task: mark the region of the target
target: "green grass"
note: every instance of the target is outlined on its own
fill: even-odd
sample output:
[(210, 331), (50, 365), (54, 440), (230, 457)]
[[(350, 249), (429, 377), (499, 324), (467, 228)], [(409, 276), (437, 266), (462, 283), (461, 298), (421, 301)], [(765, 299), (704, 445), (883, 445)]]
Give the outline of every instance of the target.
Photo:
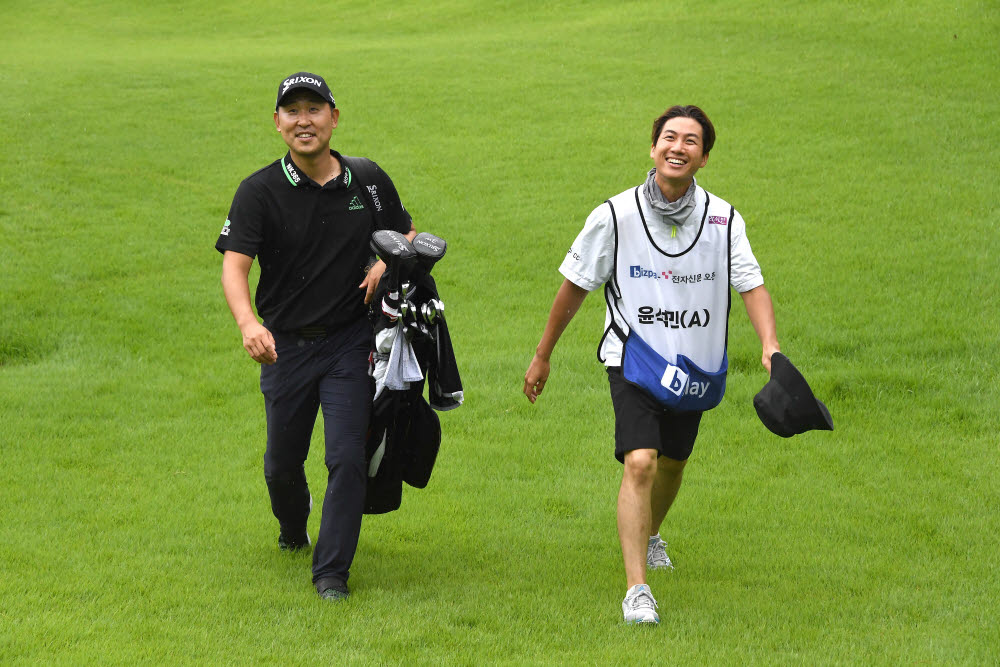
[[(803, 664), (994, 663), (1000, 660), (998, 545), (1000, 499), (997, 289), (1000, 110), (1000, 14), (994, 2), (661, 3), (398, 2), (318, 7), (279, 3), (8, 3), (0, 7), (0, 126), (4, 127), (0, 193), (0, 663), (554, 663)], [(467, 405), (442, 415), (445, 437), (429, 488), (405, 491), (401, 511), (365, 520), (346, 605), (322, 604), (309, 585), (309, 557), (280, 554), (262, 477), (263, 413), (255, 365), (247, 359), (221, 294), (216, 238), (239, 180), (285, 151), (268, 115), (279, 78), (302, 68), (325, 74), (343, 111), (333, 142), (344, 153), (372, 156), (392, 175), (418, 227), (448, 239), (449, 255), (436, 269), (466, 387)], [(740, 209), (775, 303), (782, 346), (830, 408), (838, 430), (779, 440), (759, 425), (750, 402), (764, 382), (758, 344), (743, 312), (732, 313), (729, 396), (706, 420), (666, 530), (677, 569), (650, 579), (665, 622), (653, 630), (622, 627), (618, 605), (625, 589), (613, 516), (620, 469), (613, 456), (611, 407), (603, 371), (593, 356), (603, 320), (602, 299), (590, 297), (556, 349), (551, 381), (536, 407), (519, 395), (523, 377), (559, 281), (557, 265), (592, 207), (644, 177), (651, 120), (671, 103), (699, 103), (715, 121), (720, 139), (698, 181)], [(308, 470), (315, 494), (323, 474), (319, 437)]]

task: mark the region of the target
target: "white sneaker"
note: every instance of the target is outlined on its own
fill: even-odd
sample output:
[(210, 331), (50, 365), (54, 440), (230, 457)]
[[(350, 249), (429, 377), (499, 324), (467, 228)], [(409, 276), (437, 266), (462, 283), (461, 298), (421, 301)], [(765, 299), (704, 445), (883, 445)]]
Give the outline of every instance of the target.
[(649, 537), (647, 553), (647, 567), (654, 570), (661, 569), (673, 569), (672, 563), (665, 551), (667, 544), (659, 535)]
[(639, 584), (629, 589), (623, 601), (622, 606), (624, 621), (628, 624), (646, 623), (659, 624), (659, 617), (657, 611), (657, 604), (651, 593), (649, 586), (645, 584)]

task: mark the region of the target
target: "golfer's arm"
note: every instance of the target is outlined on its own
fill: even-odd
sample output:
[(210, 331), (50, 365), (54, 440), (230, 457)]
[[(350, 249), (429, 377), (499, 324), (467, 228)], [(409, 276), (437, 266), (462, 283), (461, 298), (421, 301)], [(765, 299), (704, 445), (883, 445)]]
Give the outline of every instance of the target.
[(248, 278), (253, 258), (234, 251), (226, 251), (223, 257), (222, 274), (221, 281), (225, 298), (235, 321), (242, 331), (245, 325), (251, 322), (258, 323), (252, 308)]
[(764, 355), (767, 359), (775, 352), (780, 351), (776, 331), (776, 323), (772, 301), (768, 291), (761, 285), (741, 294), (749, 318), (761, 343)]
[(549, 360), (556, 344), (564, 331), (581, 306), (589, 292), (565, 278), (558, 291), (554, 301), (541, 339), (536, 349), (536, 356), (545, 361)]

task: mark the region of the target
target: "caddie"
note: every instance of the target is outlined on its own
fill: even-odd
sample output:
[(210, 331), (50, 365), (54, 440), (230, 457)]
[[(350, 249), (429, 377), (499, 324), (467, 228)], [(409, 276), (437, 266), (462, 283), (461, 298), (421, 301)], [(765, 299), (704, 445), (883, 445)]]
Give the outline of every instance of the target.
[(628, 590), (621, 606), (626, 623), (659, 623), (657, 605), (646, 579), (647, 569), (673, 568), (659, 530), (680, 486), (684, 468), (692, 451), (703, 412), (717, 406), (724, 394), (728, 364), (727, 345), (731, 287), (740, 294), (762, 346), (762, 363), (769, 374), (771, 355), (779, 350), (772, 302), (747, 238), (744, 220), (729, 203), (698, 186), (694, 175), (706, 164), (715, 141), (715, 129), (706, 114), (697, 106), (672, 106), (653, 122), (650, 155), (654, 165), (643, 184), (616, 195), (593, 210), (559, 268), (565, 278), (556, 295), (543, 334), (525, 376), (523, 392), (534, 404), (549, 378), (552, 349), (589, 292), (603, 286), (607, 311), (597, 356), (605, 363), (615, 417), (615, 457), (624, 464), (616, 515)]
[[(267, 432), (264, 472), (272, 510), (279, 523), (278, 546), (292, 552), (311, 546), (306, 524), (313, 502), (303, 470), (317, 414), (322, 408), (327, 471), (318, 534), (312, 557), (312, 582), (323, 599), (342, 600), (348, 596), (348, 576), (358, 543), (367, 483), (365, 445), (374, 387), (367, 367), (373, 339), (367, 306), (386, 266), (381, 261), (370, 264), (369, 240), (377, 227), (397, 231), (411, 239), (417, 234), (390, 178), (371, 160), (344, 156), (329, 147), (341, 114), (332, 93), (322, 76), (300, 71), (279, 83), (273, 121), (289, 152), (241, 181), (215, 248), (223, 253), (221, 280), (226, 301), (240, 329), (245, 350), (261, 366), (260, 388), (264, 398)], [(261, 265), (255, 300), (259, 322), (251, 304), (248, 275), (255, 257)]]

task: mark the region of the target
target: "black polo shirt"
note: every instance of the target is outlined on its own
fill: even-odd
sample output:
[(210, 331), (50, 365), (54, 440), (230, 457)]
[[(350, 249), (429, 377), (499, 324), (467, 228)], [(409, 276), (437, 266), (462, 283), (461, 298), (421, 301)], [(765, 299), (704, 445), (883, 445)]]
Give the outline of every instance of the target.
[(360, 183), (335, 150), (331, 152), (342, 164), (342, 175), (321, 187), (291, 161), (290, 153), (246, 178), (237, 189), (226, 223), (215, 246), (220, 252), (233, 251), (258, 259), (261, 272), (255, 298), (257, 312), (268, 328), (279, 332), (319, 326), (335, 329), (366, 316), (365, 291), (357, 287), (365, 277), (365, 266), (370, 256), (369, 240), (376, 227), (375, 205), (379, 207), (378, 227), (408, 233), (412, 219), (401, 203), (391, 178), (370, 160), (372, 183)]

